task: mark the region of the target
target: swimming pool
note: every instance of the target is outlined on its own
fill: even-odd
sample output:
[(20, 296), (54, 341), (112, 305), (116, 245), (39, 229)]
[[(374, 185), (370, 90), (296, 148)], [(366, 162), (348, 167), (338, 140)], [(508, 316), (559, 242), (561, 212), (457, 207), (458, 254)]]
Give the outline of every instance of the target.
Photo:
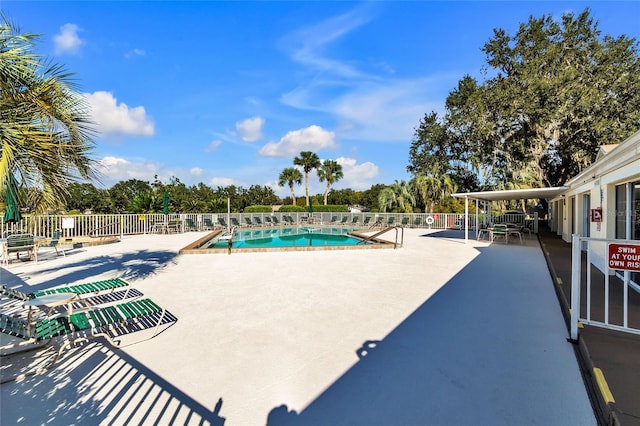
[[(240, 229), (235, 231), (231, 240), (231, 252), (281, 251), (296, 251), (377, 248), (393, 248), (394, 244), (383, 240), (375, 239), (367, 240), (365, 235), (357, 234), (357, 228), (317, 226), (299, 226), (295, 227), (279, 227), (252, 229)], [(179, 251), (183, 254), (208, 253), (215, 252), (228, 252), (230, 235), (223, 231), (214, 231), (214, 232)]]

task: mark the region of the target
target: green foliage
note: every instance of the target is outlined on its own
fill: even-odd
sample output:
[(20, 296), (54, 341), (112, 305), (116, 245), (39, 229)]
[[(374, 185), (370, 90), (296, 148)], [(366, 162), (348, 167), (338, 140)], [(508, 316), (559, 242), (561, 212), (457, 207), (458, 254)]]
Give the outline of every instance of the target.
[[(319, 205), (313, 204), (313, 211), (316, 212), (349, 212), (349, 209), (347, 205)], [(307, 210), (305, 207), (305, 211)]]
[[(446, 114), (440, 118), (433, 112), (425, 115), (415, 132), (410, 151), (409, 172), (439, 178), (448, 174), (462, 191), (474, 191), (478, 185), (485, 189), (497, 189), (508, 184), (515, 188), (524, 188), (560, 185), (592, 163), (600, 145), (622, 141), (640, 127), (640, 60), (637, 41), (623, 36), (616, 38), (602, 34), (587, 9), (578, 15), (566, 12), (559, 21), (550, 16), (532, 17), (512, 35), (501, 29), (495, 29), (493, 37), (482, 47), (487, 59), (487, 80), (480, 82), (469, 76), (464, 76), (446, 99)], [(469, 170), (475, 175), (477, 179), (470, 179)]]
[(273, 211), (272, 207), (271, 206), (261, 205), (253, 205), (251, 206), (247, 206), (244, 210), (245, 213), (272, 213)]
[(304, 207), (293, 205), (282, 205), (278, 211), (279, 212), (284, 213), (288, 213), (307, 212), (307, 209)]
[(0, 24), (0, 186), (4, 186), (5, 180), (12, 174), (21, 187), (38, 188), (37, 192), (23, 192), (34, 197), (25, 200), (21, 204), (40, 211), (61, 206), (68, 193), (68, 184), (94, 179), (96, 162), (90, 157), (94, 145), (92, 138), (91, 112), (86, 98), (77, 91), (71, 74), (60, 65), (53, 64), (46, 58), (34, 51), (39, 35), (24, 33), (2, 13)]

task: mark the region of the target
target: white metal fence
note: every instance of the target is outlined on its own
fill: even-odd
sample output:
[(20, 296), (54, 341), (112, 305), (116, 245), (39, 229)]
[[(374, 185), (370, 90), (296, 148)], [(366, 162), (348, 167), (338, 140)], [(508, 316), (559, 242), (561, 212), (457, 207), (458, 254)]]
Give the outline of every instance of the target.
[[(275, 218), (282, 223), (285, 215), (290, 216), (297, 223), (303, 223), (311, 214), (314, 223), (321, 223), (325, 225), (340, 225), (358, 227), (370, 226), (376, 223), (383, 225), (401, 225), (407, 227), (418, 227), (436, 229), (464, 229), (464, 215), (452, 213), (414, 213), (410, 214), (394, 213), (380, 213), (314, 212), (276, 213), (233, 213), (171, 214), (167, 215), (159, 214), (101, 214), (79, 215), (27, 215), (19, 223), (5, 223), (0, 216), (0, 232), (3, 239), (8, 233), (25, 232), (44, 237), (51, 237), (55, 229), (61, 229), (63, 238), (118, 236), (152, 233), (157, 223), (168, 222), (178, 223), (178, 231), (202, 230), (214, 227), (231, 226), (234, 219), (242, 226), (246, 225), (245, 217), (254, 222), (257, 217), (263, 224), (267, 223), (266, 217)], [(476, 229), (476, 220), (480, 225), (492, 223), (496, 220), (504, 222), (515, 222), (524, 221), (524, 215), (504, 215), (491, 219), (486, 215), (471, 214), (469, 218), (469, 229)], [(532, 231), (537, 231), (537, 221), (531, 220)], [(221, 224), (222, 219), (226, 225)]]
[(640, 241), (634, 240), (605, 239), (584, 237), (574, 234), (572, 240), (571, 313), (570, 333), (572, 339), (577, 340), (579, 323), (581, 323), (640, 335), (640, 286), (632, 278), (632, 274), (637, 278), (640, 268)]

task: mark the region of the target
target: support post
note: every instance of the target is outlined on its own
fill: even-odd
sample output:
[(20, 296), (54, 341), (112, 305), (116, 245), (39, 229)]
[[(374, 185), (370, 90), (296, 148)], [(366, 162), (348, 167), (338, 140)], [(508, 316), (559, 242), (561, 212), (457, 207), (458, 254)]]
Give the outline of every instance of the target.
[(571, 308), (570, 331), (570, 341), (577, 344), (578, 338), (578, 325), (580, 314), (580, 297), (581, 275), (581, 255), (580, 238), (578, 234), (572, 234), (572, 259), (571, 266), (572, 270), (571, 279)]

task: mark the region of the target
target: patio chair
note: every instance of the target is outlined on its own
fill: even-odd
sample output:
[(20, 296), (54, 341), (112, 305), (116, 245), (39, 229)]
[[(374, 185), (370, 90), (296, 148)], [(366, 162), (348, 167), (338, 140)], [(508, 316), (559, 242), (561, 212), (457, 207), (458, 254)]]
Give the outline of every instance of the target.
[(218, 217), (217, 219), (218, 223), (221, 228), (225, 228), (225, 230), (228, 226), (224, 218), (222, 217)]
[(420, 227), (422, 223), (422, 221), (421, 217), (417, 217), (414, 219), (413, 226), (414, 227)]
[(395, 218), (396, 220), (395, 216), (390, 216), (387, 221), (387, 226), (392, 226), (395, 222)]
[[(46, 346), (57, 336), (67, 336), (70, 340), (61, 346), (57, 354), (47, 367), (52, 367), (65, 349), (78, 341), (96, 337), (104, 337), (113, 347), (120, 348), (153, 338), (161, 325), (165, 323), (166, 310), (149, 299), (138, 299), (114, 305), (104, 306), (74, 312), (69, 315), (58, 315), (48, 316), (31, 323), (23, 318), (0, 313), (0, 332), (21, 339), (19, 343), (10, 343), (0, 348), (0, 352), (4, 354), (18, 352), (31, 349), (38, 346)], [(151, 334), (134, 341), (123, 342), (121, 337), (127, 334), (151, 328), (154, 330)], [(175, 317), (171, 316), (168, 321), (175, 322)], [(80, 331), (77, 337), (73, 336)]]
[(233, 217), (231, 218), (232, 226), (233, 226), (237, 228), (241, 227), (241, 225), (237, 218)]
[(193, 219), (189, 218), (186, 218), (184, 222), (184, 230), (187, 231), (196, 231), (199, 229), (198, 228)]
[(265, 225), (273, 226), (273, 223), (271, 217), (267, 216), (264, 217)]
[(371, 220), (371, 216), (366, 216), (363, 222), (363, 225), (367, 226), (367, 224), (368, 226)]
[(55, 287), (43, 290), (39, 290), (29, 293), (25, 293), (15, 289), (11, 289), (5, 286), (0, 286), (0, 296), (4, 296), (13, 299), (25, 301), (41, 296), (49, 294), (62, 293), (74, 293), (80, 296), (84, 296), (89, 295), (93, 296), (113, 293), (117, 290), (126, 290), (122, 298), (126, 299), (131, 288), (128, 282), (120, 278), (104, 280)]
[(210, 218), (205, 218), (203, 219), (204, 229), (207, 230), (212, 230), (216, 227), (215, 226)]
[(256, 225), (261, 227), (265, 225), (263, 223), (261, 219), (261, 218), (256, 216), (256, 217), (253, 218)]
[(278, 226), (280, 223), (280, 222), (277, 216), (272, 216), (272, 218), (274, 225)]
[(351, 225), (354, 226), (356, 226), (358, 222), (359, 218), (358, 216), (354, 216), (352, 219)]
[(66, 257), (66, 253), (65, 252), (61, 247), (59, 251), (58, 246), (60, 245), (61, 231), (58, 229), (56, 229), (53, 234), (51, 240), (47, 243), (48, 244), (38, 245), (38, 250), (42, 249), (43, 248), (51, 248), (55, 249), (56, 255), (59, 255), (60, 252), (62, 252), (63, 256)]
[(254, 225), (249, 217), (244, 217), (244, 218), (246, 225), (251, 227), (254, 226)]
[(338, 219), (337, 216), (332, 216), (330, 222), (329, 220), (329, 224), (333, 224), (338, 221), (336, 220)]
[(401, 221), (401, 225), (404, 227), (408, 225), (409, 223), (409, 218), (407, 217), (403, 217)]
[(493, 226), (493, 228), (490, 228), (490, 241), (492, 242), (497, 238), (503, 238), (506, 244), (507, 242), (508, 244), (508, 239), (507, 226), (502, 224), (498, 224)]
[(343, 216), (341, 220), (340, 224), (346, 224), (348, 220), (348, 216)]

